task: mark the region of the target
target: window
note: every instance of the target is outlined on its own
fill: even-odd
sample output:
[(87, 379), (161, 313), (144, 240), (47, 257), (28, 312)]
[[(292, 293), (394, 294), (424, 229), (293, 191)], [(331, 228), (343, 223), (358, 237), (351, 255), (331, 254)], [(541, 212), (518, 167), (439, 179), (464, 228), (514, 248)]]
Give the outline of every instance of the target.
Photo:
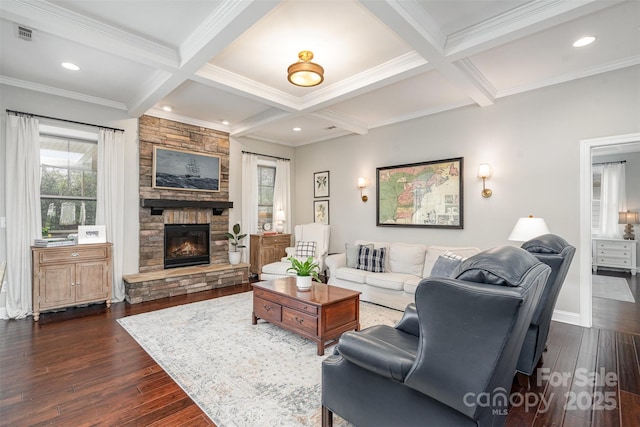
[(40, 150), (41, 180), (40, 186), (43, 235), (62, 236), (76, 232), (78, 225), (95, 225), (96, 202), (97, 196), (97, 141), (90, 141), (57, 134), (44, 134), (41, 129), (40, 141), (41, 145)]
[(601, 188), (602, 166), (594, 166), (592, 170), (592, 233), (598, 235), (600, 228), (600, 216), (601, 194)]
[(269, 165), (258, 165), (258, 229), (262, 230), (265, 223), (273, 223), (273, 208), (274, 190), (276, 167)]

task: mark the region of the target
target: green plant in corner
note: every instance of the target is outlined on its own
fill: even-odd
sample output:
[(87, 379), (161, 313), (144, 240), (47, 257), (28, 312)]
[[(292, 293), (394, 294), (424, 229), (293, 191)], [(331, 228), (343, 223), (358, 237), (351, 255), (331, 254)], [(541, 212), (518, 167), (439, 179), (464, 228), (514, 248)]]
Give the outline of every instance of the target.
[(319, 267), (318, 263), (313, 261), (313, 257), (308, 257), (306, 261), (302, 262), (292, 256), (287, 259), (291, 262), (292, 266), (286, 270), (287, 272), (291, 271), (295, 271), (297, 276), (310, 276), (319, 282), (320, 280), (318, 273)]
[(245, 245), (240, 244), (240, 241), (245, 238), (248, 234), (240, 234), (241, 230), (240, 224), (236, 223), (232, 228), (233, 234), (229, 233), (230, 232), (225, 233), (225, 237), (232, 241), (229, 243), (234, 247), (233, 252), (237, 252), (238, 249), (245, 248)]

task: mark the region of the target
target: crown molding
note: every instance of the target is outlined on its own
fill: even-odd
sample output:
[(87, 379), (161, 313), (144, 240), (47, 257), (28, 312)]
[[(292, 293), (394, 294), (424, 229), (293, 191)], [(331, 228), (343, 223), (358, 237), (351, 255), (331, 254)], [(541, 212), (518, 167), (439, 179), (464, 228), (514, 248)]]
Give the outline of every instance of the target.
[(390, 118), (389, 119), (370, 124), (369, 129), (372, 129), (385, 126), (403, 122), (447, 111), (476, 104), (473, 100), (469, 99), (428, 109), (417, 111), (410, 114), (403, 115)]
[(410, 51), (388, 61), (314, 92), (301, 98), (301, 110), (319, 109), (351, 98), (425, 72), (432, 68), (424, 58), (415, 51)]
[(0, 75), (0, 84), (17, 87), (34, 91), (62, 97), (104, 106), (120, 110), (128, 111), (124, 103), (74, 92), (45, 85)]
[(179, 115), (169, 112), (163, 110), (158, 108), (151, 108), (143, 114), (150, 116), (174, 121), (195, 126), (202, 127), (222, 132), (229, 134), (230, 132), (229, 127), (224, 125), (220, 123), (212, 122), (201, 120), (186, 116)]
[(362, 135), (368, 133), (368, 128), (367, 123), (344, 114), (341, 114), (331, 110), (325, 109), (311, 113), (311, 115), (327, 121), (339, 128), (354, 133)]
[(592, 76), (625, 68), (640, 65), (640, 54), (620, 60), (615, 61), (584, 69), (577, 72), (569, 73), (549, 79), (539, 81), (503, 90), (497, 92), (496, 98), (500, 98), (513, 95), (535, 90), (554, 85), (568, 82), (574, 80)]
[(526, 4), (470, 27), (452, 34), (448, 37), (445, 49), (446, 56), (451, 60), (459, 59), (522, 37), (611, 6), (623, 0), (600, 1), (594, 0), (573, 1), (559, 0), (538, 0)]
[(178, 51), (171, 48), (138, 36), (88, 17), (79, 14), (45, 1), (33, 2), (23, 0), (1, 1), (1, 6), (3, 18), (17, 22), (27, 26), (33, 27), (35, 31), (44, 31), (68, 40), (149, 66), (175, 70), (179, 64)]
[(301, 110), (301, 103), (299, 98), (288, 94), (284, 92), (240, 75), (226, 70), (213, 64), (207, 63), (196, 72), (192, 80), (248, 98), (257, 101), (266, 103), (273, 107), (293, 112)]

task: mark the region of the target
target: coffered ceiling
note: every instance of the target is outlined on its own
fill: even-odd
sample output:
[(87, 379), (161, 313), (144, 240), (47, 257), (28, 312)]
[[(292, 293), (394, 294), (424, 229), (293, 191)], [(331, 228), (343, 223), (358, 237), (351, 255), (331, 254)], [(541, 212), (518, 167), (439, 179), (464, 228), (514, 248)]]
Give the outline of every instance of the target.
[[(499, 98), (605, 72), (640, 64), (640, 1), (590, 0), (441, 0), (413, 1), (391, 0), (161, 0), (62, 0), (58, 1), (0, 0), (0, 83), (48, 93), (125, 110), (133, 117), (147, 114), (219, 129), (237, 137), (242, 136), (294, 146), (322, 141), (348, 134), (366, 134), (370, 129), (465, 106), (484, 108), (498, 102)], [(313, 50), (314, 60), (325, 68), (325, 81), (313, 88), (299, 88), (287, 82), (287, 68), (302, 50)], [(594, 44), (575, 49), (571, 43), (585, 35), (596, 36)], [(33, 30), (30, 42), (17, 37), (18, 25)], [(71, 72), (59, 65), (70, 61), (81, 68)]]

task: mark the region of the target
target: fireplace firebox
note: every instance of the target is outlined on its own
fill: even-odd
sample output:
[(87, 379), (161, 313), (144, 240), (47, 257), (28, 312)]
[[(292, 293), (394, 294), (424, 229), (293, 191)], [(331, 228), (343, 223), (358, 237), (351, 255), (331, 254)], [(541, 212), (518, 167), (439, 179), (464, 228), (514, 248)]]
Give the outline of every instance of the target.
[(199, 265), (210, 263), (210, 224), (165, 224), (164, 243), (164, 269), (179, 267)]

